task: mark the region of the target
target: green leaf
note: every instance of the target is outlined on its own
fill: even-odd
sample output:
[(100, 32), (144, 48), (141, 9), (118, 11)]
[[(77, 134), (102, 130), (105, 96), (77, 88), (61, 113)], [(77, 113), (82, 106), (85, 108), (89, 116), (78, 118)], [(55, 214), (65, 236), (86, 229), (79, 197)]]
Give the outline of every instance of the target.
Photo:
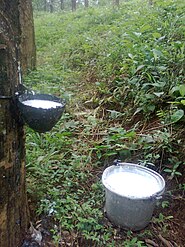
[(155, 60), (156, 60), (162, 56), (162, 52), (158, 50), (154, 49), (153, 48), (153, 53)]
[(176, 111), (171, 115), (170, 119), (171, 121), (171, 123), (175, 123), (179, 121), (184, 115), (184, 111), (181, 109)]
[(157, 96), (157, 97), (161, 97), (164, 93), (165, 92), (154, 92), (153, 94)]
[(125, 137), (131, 138), (135, 138), (136, 136), (136, 132), (134, 131), (129, 131), (131, 132), (127, 132), (125, 135)]
[(151, 26), (147, 24), (147, 25), (142, 26), (140, 30), (140, 32), (143, 32), (151, 29)]
[(139, 32), (138, 32), (134, 32), (132, 33), (138, 37), (139, 37), (143, 34)]
[(184, 84), (179, 86), (179, 91), (182, 97), (185, 96), (185, 85)]
[(181, 100), (181, 104), (185, 105), (185, 100)]
[(182, 175), (182, 173), (177, 171), (175, 171), (175, 175), (183, 176)]
[(170, 89), (170, 94), (178, 93), (179, 91), (179, 87), (177, 86), (173, 86), (175, 87), (172, 87), (171, 91)]
[(147, 108), (148, 111), (153, 112), (155, 109), (155, 105), (148, 105)]
[(128, 53), (129, 58), (134, 59), (134, 56), (130, 53)]
[(141, 70), (145, 67), (145, 65), (141, 65), (139, 66), (138, 66), (135, 72), (136, 73)]
[(156, 67), (160, 70), (158, 71), (162, 71), (162, 72), (167, 70), (167, 67), (165, 66), (158, 66)]
[(172, 170), (167, 168), (163, 170), (166, 172), (169, 173), (173, 172), (172, 171)]
[(39, 162), (43, 161), (45, 157), (46, 156), (39, 156), (37, 160)]
[(152, 32), (152, 36), (157, 39), (158, 38), (162, 37), (161, 36), (161, 34), (157, 32), (153, 33)]

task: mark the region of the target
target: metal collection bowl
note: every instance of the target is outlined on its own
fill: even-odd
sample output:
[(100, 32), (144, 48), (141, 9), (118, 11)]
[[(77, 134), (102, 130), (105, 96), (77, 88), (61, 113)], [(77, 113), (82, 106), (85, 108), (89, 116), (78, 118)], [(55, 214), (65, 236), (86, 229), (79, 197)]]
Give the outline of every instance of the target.
[[(55, 96), (47, 94), (23, 94), (18, 96), (17, 101), (17, 105), (23, 119), (28, 126), (34, 130), (41, 133), (51, 130), (54, 127), (61, 117), (64, 111), (65, 107), (66, 104), (64, 99), (61, 99)], [(31, 105), (26, 105), (25, 102), (29, 100), (43, 100), (43, 103), (45, 100), (49, 101), (59, 103), (56, 107), (46, 108), (30, 106)]]

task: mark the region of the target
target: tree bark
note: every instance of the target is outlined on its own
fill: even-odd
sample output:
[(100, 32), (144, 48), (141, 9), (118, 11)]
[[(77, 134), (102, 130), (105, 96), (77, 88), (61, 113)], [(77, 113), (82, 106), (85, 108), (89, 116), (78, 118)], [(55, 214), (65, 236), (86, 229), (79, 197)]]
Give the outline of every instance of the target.
[(61, 10), (64, 10), (64, 0), (60, 0), (60, 4)]
[(113, 5), (115, 6), (119, 6), (120, 2), (119, 4), (119, 0), (113, 0)]
[(89, 0), (84, 0), (84, 4), (87, 9), (89, 6)]
[(154, 0), (149, 0), (148, 4), (151, 6), (155, 5), (154, 4)]
[(30, 0), (19, 0), (20, 2), (20, 6), (19, 10), (20, 16), (21, 38), (21, 47), (20, 45), (21, 51), (21, 59), (22, 71), (25, 75), (28, 70), (31, 70), (35, 69), (36, 65), (36, 48), (35, 43), (34, 24), (33, 20), (32, 1)]
[(72, 6), (72, 11), (76, 11), (76, 0), (71, 0)]
[(44, 11), (47, 11), (47, 0), (44, 0), (44, 5), (43, 8), (44, 6)]
[(50, 13), (53, 13), (54, 11), (54, 0), (50, 0), (49, 3)]
[(20, 58), (19, 47), (21, 39), (20, 35), (21, 33), (19, 18), (19, 0), (0, 0), (0, 247), (20, 247), (24, 238), (24, 236), (28, 227), (28, 212), (26, 191), (25, 178), (25, 140), (24, 136), (23, 125), (20, 119), (13, 96), (15, 95), (16, 87), (19, 83), (18, 62)]

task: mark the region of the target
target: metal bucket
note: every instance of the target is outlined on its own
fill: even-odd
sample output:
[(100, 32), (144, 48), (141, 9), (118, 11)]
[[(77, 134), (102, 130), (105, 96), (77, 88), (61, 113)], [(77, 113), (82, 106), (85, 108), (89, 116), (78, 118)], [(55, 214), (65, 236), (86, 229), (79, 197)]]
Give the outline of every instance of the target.
[(165, 182), (162, 176), (156, 172), (148, 168), (144, 167), (140, 165), (129, 163), (120, 163), (116, 166), (114, 165), (107, 168), (103, 173), (102, 178), (102, 182), (105, 187), (106, 197), (105, 209), (108, 217), (111, 221), (115, 225), (125, 229), (129, 229), (135, 231), (143, 229), (148, 225), (152, 217), (153, 212), (156, 204), (157, 199), (161, 198), (161, 196), (164, 192), (165, 188)]

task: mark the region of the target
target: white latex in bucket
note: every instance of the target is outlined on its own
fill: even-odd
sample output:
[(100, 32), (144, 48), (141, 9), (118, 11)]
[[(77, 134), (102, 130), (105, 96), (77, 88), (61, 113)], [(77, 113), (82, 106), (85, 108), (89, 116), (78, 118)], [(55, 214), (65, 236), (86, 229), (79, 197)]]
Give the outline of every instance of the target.
[(113, 223), (121, 227), (133, 230), (139, 230), (145, 227), (149, 222), (152, 216), (156, 201), (163, 193), (165, 189), (165, 182), (161, 175), (154, 171), (148, 168), (138, 165), (130, 163), (119, 163), (119, 166), (111, 166), (106, 169), (103, 173), (102, 182), (105, 187), (106, 193), (106, 202), (105, 206), (108, 217)]

